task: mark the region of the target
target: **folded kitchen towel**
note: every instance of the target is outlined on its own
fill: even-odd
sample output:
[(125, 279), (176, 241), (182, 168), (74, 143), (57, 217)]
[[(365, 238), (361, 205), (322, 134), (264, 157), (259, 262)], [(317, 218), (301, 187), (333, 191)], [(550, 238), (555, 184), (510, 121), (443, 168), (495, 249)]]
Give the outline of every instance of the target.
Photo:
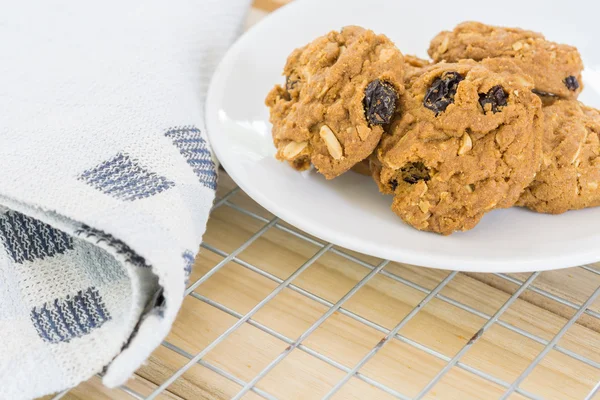
[(68, 0), (25, 0), (16, 2), (4, 1), (0, 15), (0, 399), (27, 399), (66, 389), (104, 370), (103, 382), (110, 387), (123, 383), (166, 336), (181, 305), (187, 279), (205, 228), (216, 185), (216, 166), (206, 139), (203, 118), (205, 94), (210, 76), (223, 53), (239, 32), (250, 0), (106, 0), (99, 2)]

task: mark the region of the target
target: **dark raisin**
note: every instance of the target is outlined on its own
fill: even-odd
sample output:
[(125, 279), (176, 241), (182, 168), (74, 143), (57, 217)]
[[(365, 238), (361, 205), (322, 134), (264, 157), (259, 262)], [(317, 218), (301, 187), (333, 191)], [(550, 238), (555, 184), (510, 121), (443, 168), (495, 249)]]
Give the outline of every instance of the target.
[(377, 79), (369, 83), (365, 91), (365, 95), (363, 102), (366, 118), (369, 123), (373, 125), (379, 125), (388, 124), (391, 120), (396, 108), (396, 103), (398, 99), (398, 95), (393, 85)]
[(422, 162), (414, 162), (408, 164), (401, 168), (401, 176), (404, 181), (410, 184), (414, 184), (422, 180), (427, 181), (430, 179), (429, 170)]
[(457, 91), (458, 84), (465, 78), (457, 72), (444, 72), (441, 77), (436, 78), (426, 93), (423, 104), (425, 107), (435, 112), (437, 116), (446, 109), (448, 105), (454, 102), (454, 97)]
[(392, 191), (395, 191), (398, 185), (398, 183), (397, 179), (393, 179), (388, 182)]
[[(481, 93), (479, 95), (479, 102), (485, 114), (490, 110), (494, 113), (501, 111), (499, 107), (507, 106), (507, 94), (501, 86), (498, 85), (493, 87), (485, 94)], [(488, 104), (491, 105), (489, 109), (485, 109)]]
[(578, 81), (576, 77), (574, 76), (569, 76), (564, 79), (564, 83), (568, 89), (572, 91), (576, 91), (580, 86)]

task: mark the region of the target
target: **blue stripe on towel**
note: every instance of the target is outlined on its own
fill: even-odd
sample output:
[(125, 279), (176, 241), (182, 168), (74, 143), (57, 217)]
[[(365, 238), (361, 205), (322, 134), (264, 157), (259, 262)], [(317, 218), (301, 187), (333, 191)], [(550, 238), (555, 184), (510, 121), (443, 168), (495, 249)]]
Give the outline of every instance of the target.
[(171, 139), (173, 143), (179, 150), (182, 155), (198, 177), (201, 184), (210, 189), (216, 190), (217, 180), (216, 166), (212, 159), (208, 145), (202, 137), (199, 129), (192, 126), (187, 127), (173, 128), (165, 132), (165, 136)]
[(92, 169), (84, 171), (78, 178), (91, 186), (104, 193), (115, 198), (126, 201), (133, 201), (153, 196), (175, 186), (175, 183), (153, 172), (149, 171), (140, 165), (138, 161), (131, 159), (129, 155), (123, 153), (119, 153), (111, 159), (100, 164)]
[(54, 256), (73, 248), (73, 241), (71, 237), (65, 233), (50, 226), (38, 220), (14, 211), (8, 211), (0, 215), (0, 241), (2, 241), (8, 255), (13, 259), (15, 263), (21, 263)]
[(56, 299), (52, 302), (46, 303), (39, 307), (32, 309), (30, 316), (34, 326), (39, 336), (45, 341), (51, 343), (55, 343), (68, 342), (73, 339), (79, 337), (89, 334), (91, 331), (100, 327), (111, 318), (98, 291), (95, 287), (91, 287), (83, 291), (79, 291), (75, 296), (68, 296), (62, 299)]

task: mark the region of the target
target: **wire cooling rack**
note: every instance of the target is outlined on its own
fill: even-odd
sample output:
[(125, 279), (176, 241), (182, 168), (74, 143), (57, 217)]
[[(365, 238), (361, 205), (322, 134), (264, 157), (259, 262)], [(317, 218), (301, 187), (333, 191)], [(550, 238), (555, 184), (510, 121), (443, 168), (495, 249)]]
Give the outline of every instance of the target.
[[(186, 300), (172, 332), (150, 359), (125, 386), (109, 391), (100, 387), (98, 376), (74, 389), (48, 397), (52, 399), (299, 399), (512, 399), (600, 399), (600, 302), (600, 268), (592, 264), (566, 270), (528, 274), (469, 274), (417, 268), (365, 257), (320, 241), (294, 228), (249, 201), (223, 173), (208, 230), (186, 294)], [(255, 0), (246, 25), (251, 25), (288, 0)], [(286, 244), (276, 240), (267, 249), (277, 255), (263, 258), (260, 253), (250, 258), (249, 252), (271, 234), (290, 236), (295, 242)], [(243, 305), (245, 299), (229, 304), (220, 292), (233, 296), (245, 286), (254, 296), (251, 305)], [(301, 279), (314, 268), (328, 271), (317, 276), (327, 282), (316, 288)], [(269, 308), (281, 295), (292, 292), (294, 296), (281, 314)], [(297, 264), (291, 269), (279, 255), (282, 247), (294, 248)], [(349, 271), (357, 278), (332, 295), (328, 290)], [(246, 219), (246, 237), (234, 245), (227, 239), (241, 229), (235, 219)], [(297, 314), (306, 321), (301, 330), (288, 329), (289, 316)], [(195, 313), (211, 315), (199, 323), (182, 317)], [(255, 277), (263, 280), (260, 289), (243, 281)], [(217, 277), (234, 264), (238, 269), (215, 282)], [(240, 359), (218, 350), (229, 345)], [(217, 328), (210, 317), (227, 320)], [(313, 319), (307, 317), (306, 309), (313, 308)], [(242, 274), (241, 283), (234, 284), (236, 274)], [(201, 335), (204, 339), (192, 347), (191, 343)], [(177, 356), (179, 362), (164, 361)], [(211, 221), (223, 220), (212, 228)], [(269, 342), (271, 347), (254, 345)], [(378, 301), (368, 303), (369, 295)], [(355, 357), (344, 356), (351, 351)]]
[[(369, 398), (379, 399), (470, 398), (531, 399), (554, 398), (577, 398), (589, 400), (600, 397), (600, 331), (594, 328), (600, 326), (600, 312), (593, 306), (600, 293), (600, 270), (594, 265), (576, 267), (560, 277), (576, 275), (595, 284), (579, 302), (567, 293), (558, 293), (536, 285), (541, 275), (553, 272), (535, 272), (525, 278), (504, 274), (489, 274), (490, 288), (510, 284), (514, 288), (494, 312), (483, 312), (476, 306), (445, 292), (453, 283), (465, 278), (463, 273), (445, 272), (435, 284), (425, 285), (418, 279), (412, 279), (389, 268), (393, 263), (384, 260), (373, 263), (351, 252), (320, 241), (286, 224), (248, 201), (236, 202), (234, 198), (246, 195), (235, 187), (217, 199), (211, 213), (236, 213), (257, 222), (256, 228), (246, 240), (232, 250), (225, 251), (208, 242), (201, 243), (201, 253), (217, 255), (221, 260), (207, 269), (188, 286), (185, 294), (194, 301), (191, 308), (203, 304), (231, 317), (234, 322), (194, 354), (167, 339), (162, 345), (165, 350), (175, 353), (187, 360), (181, 366), (168, 372), (162, 382), (158, 382), (143, 395), (126, 385), (117, 390), (136, 399), (174, 398), (196, 398), (177, 395), (172, 389), (192, 367), (202, 366), (235, 385), (234, 391), (207, 398), (326, 399), (364, 398), (359, 390), (349, 392), (343, 389), (357, 379), (369, 387)], [(251, 379), (243, 379), (219, 364), (219, 359), (207, 360), (212, 351), (248, 325), (254, 327), (284, 345), (277, 355), (264, 362)], [(271, 282), (274, 288), (247, 311), (240, 312), (203, 294), (201, 290), (214, 276), (232, 263)], [(435, 309), (446, 310), (446, 306), (478, 318), (481, 325), (450, 354), (428, 340), (420, 340), (418, 335), (402, 334), (409, 324), (424, 313), (435, 314)], [(382, 338), (351, 363), (340, 362), (335, 352), (319, 349), (307, 343), (315, 332), (330, 320), (340, 315), (351, 320), (359, 326), (377, 333)], [(314, 247), (316, 251), (291, 273), (284, 277), (277, 271), (244, 260), (243, 253), (272, 231), (282, 232)], [(286, 289), (321, 306), (324, 312), (297, 336), (285, 334), (254, 318)], [(373, 321), (356, 307), (347, 306), (360, 291), (378, 289), (372, 283), (378, 277), (395, 286), (392, 291), (410, 291), (421, 294), (419, 299), (399, 317), (393, 327)], [(336, 370), (335, 379), (329, 381), (326, 390), (294, 391), (295, 385), (279, 382), (276, 390), (270, 392), (269, 385), (262, 384), (266, 377), (294, 352), (301, 352)], [(364, 276), (334, 302), (295, 283), (301, 275), (328, 254), (335, 254), (350, 268), (364, 269)], [(422, 354), (407, 362), (418, 364), (423, 357), (434, 359), (439, 366), (434, 374), (426, 378), (417, 390), (412, 382), (393, 381), (370, 371), (364, 372), (366, 366), (395, 342)], [(477, 365), (478, 357), (466, 357), (488, 334), (498, 341), (509, 335), (518, 337), (507, 348), (492, 355), (500, 362), (505, 353), (518, 350), (526, 340), (536, 344), (527, 363), (508, 380), (499, 377)], [(517, 301), (531, 300), (533, 295), (539, 305), (549, 304), (569, 311), (551, 335), (531, 332), (514, 322), (520, 319), (536, 320), (536, 315), (526, 315), (523, 311), (516, 318), (504, 319)], [(552, 362), (545, 368), (564, 372), (566, 390), (554, 393), (550, 390), (538, 394), (534, 389), (556, 383), (535, 371), (553, 352)], [(455, 386), (468, 385), (471, 378), (476, 378), (484, 391), (474, 397), (435, 389), (450, 377)], [(562, 345), (562, 339), (585, 317), (585, 327), (576, 336), (586, 336), (587, 348)], [(569, 390), (570, 379), (586, 375), (587, 388), (583, 391), (580, 385)], [(287, 382), (303, 379), (298, 370), (288, 370)], [(505, 333), (499, 336), (489, 332), (495, 327), (501, 327)], [(392, 352), (387, 355), (392, 359), (406, 356)], [(69, 395), (66, 391), (55, 395), (54, 400)], [(436, 324), (424, 328), (436, 331)], [(523, 385), (530, 377), (533, 384)], [(403, 391), (404, 386), (410, 386), (411, 390)]]

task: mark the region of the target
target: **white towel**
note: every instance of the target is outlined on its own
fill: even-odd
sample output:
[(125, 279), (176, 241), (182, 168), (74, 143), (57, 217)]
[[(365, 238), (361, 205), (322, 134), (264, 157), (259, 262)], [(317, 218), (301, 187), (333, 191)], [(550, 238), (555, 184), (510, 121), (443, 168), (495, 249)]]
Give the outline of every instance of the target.
[(72, 387), (104, 369), (103, 382), (110, 387), (124, 383), (169, 332), (182, 301), (186, 282), (204, 230), (216, 187), (216, 166), (206, 139), (203, 119), (205, 92), (214, 67), (240, 30), (250, 0), (106, 0), (99, 2), (71, 0), (4, 1), (0, 13), (0, 399), (28, 399)]

